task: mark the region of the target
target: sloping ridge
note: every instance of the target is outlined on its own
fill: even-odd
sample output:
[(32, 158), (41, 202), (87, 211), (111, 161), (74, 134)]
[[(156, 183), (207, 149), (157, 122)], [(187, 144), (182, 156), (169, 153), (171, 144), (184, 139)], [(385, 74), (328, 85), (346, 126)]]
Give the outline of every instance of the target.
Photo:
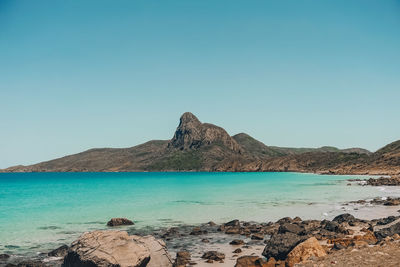
[(106, 148), (92, 149), (76, 154), (28, 166), (15, 166), (0, 171), (7, 172), (43, 172), (130, 171), (288, 171), (351, 174), (377, 173), (382, 174), (400, 173), (400, 141), (394, 142), (373, 153), (365, 149), (355, 148), (341, 150), (335, 147), (307, 148), (291, 148), (268, 146), (244, 133), (237, 134), (231, 137), (223, 128), (212, 124), (200, 122), (192, 113), (186, 112), (180, 118), (179, 124), (171, 140), (153, 140), (140, 145), (128, 148)]

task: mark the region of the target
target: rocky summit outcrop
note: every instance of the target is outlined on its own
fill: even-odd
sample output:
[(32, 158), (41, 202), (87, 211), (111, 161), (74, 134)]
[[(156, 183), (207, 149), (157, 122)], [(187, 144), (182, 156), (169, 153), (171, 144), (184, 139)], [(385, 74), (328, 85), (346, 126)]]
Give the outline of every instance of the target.
[(241, 149), (237, 142), (222, 128), (208, 123), (201, 123), (196, 116), (189, 112), (186, 112), (181, 116), (179, 125), (175, 132), (175, 133), (168, 146), (183, 150), (188, 149), (194, 149), (214, 144), (218, 144), (228, 148), (236, 152), (240, 152)]
[(373, 153), (360, 148), (340, 149), (329, 146), (317, 148), (293, 148), (268, 146), (244, 133), (231, 136), (221, 127), (208, 123), (203, 123), (192, 113), (186, 112), (181, 117), (177, 128), (171, 140), (153, 140), (140, 145), (128, 148), (100, 148), (92, 149), (76, 154), (28, 166), (16, 166), (5, 169), (0, 172), (103, 172), (154, 171), (256, 171), (260, 172), (279, 171), (310, 172), (330, 174), (373, 174), (400, 175), (400, 141), (394, 142)]
[(95, 231), (85, 233), (78, 239), (72, 243), (64, 260), (63, 267), (86, 267), (90, 266), (109, 267), (142, 267), (146, 266), (153, 267), (172, 267), (172, 261), (167, 252), (163, 241), (158, 240), (151, 236), (139, 237), (141, 236), (129, 236), (127, 232), (123, 231)]

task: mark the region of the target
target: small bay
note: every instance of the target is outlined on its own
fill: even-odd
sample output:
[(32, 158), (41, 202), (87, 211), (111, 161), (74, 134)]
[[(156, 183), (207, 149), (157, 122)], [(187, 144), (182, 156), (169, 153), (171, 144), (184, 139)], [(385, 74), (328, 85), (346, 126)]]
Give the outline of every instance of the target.
[[(0, 173), (0, 251), (6, 253), (24, 254), (44, 252), (61, 244), (68, 244), (84, 231), (108, 228), (104, 225), (111, 217), (125, 217), (133, 220), (136, 224), (130, 228), (138, 229), (148, 227), (165, 227), (182, 224), (197, 224), (209, 221), (224, 222), (232, 219), (251, 220), (261, 222), (274, 221), (285, 216), (320, 219), (329, 218), (352, 208), (343, 204), (350, 201), (377, 197), (400, 196), (398, 188), (373, 187), (353, 185), (348, 187), (348, 178), (364, 178), (360, 176), (341, 176), (300, 173), (245, 173), (161, 172), (158, 173)], [(352, 210), (362, 217), (368, 217), (368, 209)], [(389, 207), (382, 207), (382, 213), (389, 211)], [(374, 217), (380, 214), (375, 212)]]

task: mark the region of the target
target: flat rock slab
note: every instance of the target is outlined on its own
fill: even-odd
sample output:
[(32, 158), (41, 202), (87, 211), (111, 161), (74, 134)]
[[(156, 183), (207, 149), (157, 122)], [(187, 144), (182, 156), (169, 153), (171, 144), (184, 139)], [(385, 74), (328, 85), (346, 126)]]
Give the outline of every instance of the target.
[(127, 232), (123, 231), (94, 231), (85, 233), (78, 239), (72, 243), (67, 255), (64, 259), (63, 267), (84, 267), (93, 266), (106, 267), (110, 266), (127, 267), (140, 267), (149, 266), (170, 267), (172, 264), (163, 242), (157, 240), (151, 236), (142, 237), (138, 236), (129, 236)]

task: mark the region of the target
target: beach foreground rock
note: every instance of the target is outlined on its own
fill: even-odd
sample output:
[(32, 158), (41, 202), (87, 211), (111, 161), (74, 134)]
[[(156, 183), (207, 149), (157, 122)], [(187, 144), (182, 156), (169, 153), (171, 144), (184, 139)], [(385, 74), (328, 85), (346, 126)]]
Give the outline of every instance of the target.
[(142, 267), (146, 266), (155, 267), (168, 267), (172, 266), (172, 261), (168, 254), (163, 241), (158, 240), (151, 236), (129, 236), (127, 232), (123, 231), (95, 231), (84, 233), (80, 238), (73, 242), (63, 263), (63, 267), (75, 267), (98, 266), (104, 267), (108, 266), (133, 267)]
[(304, 241), (307, 237), (299, 236), (298, 235), (288, 232), (284, 234), (274, 234), (266, 243), (266, 245), (262, 254), (264, 256), (268, 258), (272, 257), (276, 259), (277, 260), (285, 260), (290, 251), (296, 246), (300, 243)]
[(275, 260), (267, 262), (266, 260), (257, 256), (243, 256), (238, 258), (236, 263), (235, 266), (236, 267), (275, 267)]
[(313, 256), (316, 257), (321, 257), (326, 256), (326, 253), (315, 237), (312, 237), (297, 245), (288, 255), (287, 260), (287, 264), (289, 267), (293, 267), (295, 264), (304, 262)]

